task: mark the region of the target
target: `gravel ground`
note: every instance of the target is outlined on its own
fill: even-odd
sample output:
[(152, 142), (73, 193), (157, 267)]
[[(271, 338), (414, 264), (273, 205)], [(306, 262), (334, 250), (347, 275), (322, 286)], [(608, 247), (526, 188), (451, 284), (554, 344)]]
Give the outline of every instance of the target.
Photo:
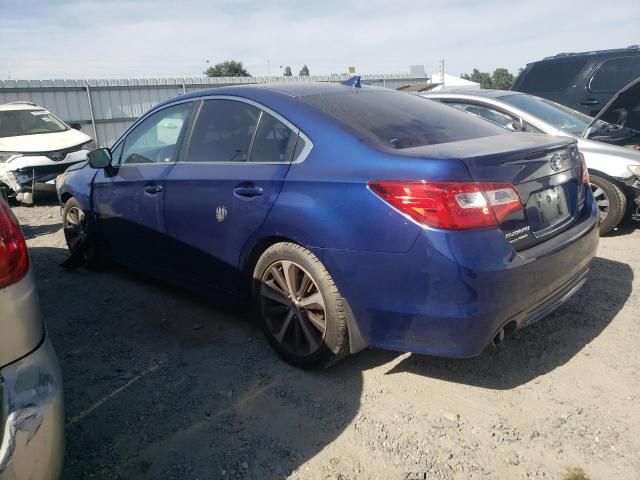
[(577, 295), (551, 316), (514, 335), (500, 349), (491, 349), (473, 360), (452, 360), (368, 349), (325, 371), (300, 372), (275, 357), (246, 309), (226, 307), (117, 267), (105, 272), (65, 271), (58, 266), (67, 256), (57, 206), (51, 202), (43, 206), (14, 208), (28, 239), (39, 289), (41, 306), (64, 373), (67, 415), (67, 449), (64, 479), (174, 479), (252, 478), (337, 479), (382, 478), (394, 479), (563, 478), (569, 469), (582, 469), (590, 479), (640, 479), (640, 341), (639, 290), (633, 288), (634, 276), (640, 273), (640, 230), (632, 224), (602, 240), (588, 282)]

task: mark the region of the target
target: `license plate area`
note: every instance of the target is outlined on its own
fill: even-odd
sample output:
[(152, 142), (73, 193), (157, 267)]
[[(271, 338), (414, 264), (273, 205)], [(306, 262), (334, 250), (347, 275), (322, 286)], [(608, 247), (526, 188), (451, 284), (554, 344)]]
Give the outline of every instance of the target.
[(571, 214), (564, 185), (558, 185), (541, 191), (532, 193), (527, 204), (527, 216), (532, 229), (536, 236), (541, 236), (549, 232), (570, 218)]

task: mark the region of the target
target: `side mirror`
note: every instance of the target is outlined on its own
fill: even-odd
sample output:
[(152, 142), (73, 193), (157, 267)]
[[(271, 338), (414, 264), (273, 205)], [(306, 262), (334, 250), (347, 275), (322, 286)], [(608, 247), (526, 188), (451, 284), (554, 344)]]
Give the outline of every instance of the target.
[(70, 123), (69, 126), (73, 129), (77, 130), (81, 130), (82, 129), (82, 125), (79, 123)]
[(516, 132), (522, 132), (525, 130), (524, 126), (521, 121), (513, 121), (508, 124), (507, 127), (508, 130)]
[(106, 168), (111, 165), (112, 157), (111, 152), (109, 148), (99, 148), (88, 153), (87, 158), (89, 163), (92, 168), (97, 169)]

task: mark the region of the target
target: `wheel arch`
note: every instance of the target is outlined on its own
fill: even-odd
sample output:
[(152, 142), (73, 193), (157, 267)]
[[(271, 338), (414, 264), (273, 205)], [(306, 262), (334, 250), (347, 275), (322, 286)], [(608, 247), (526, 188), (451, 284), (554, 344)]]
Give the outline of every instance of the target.
[[(242, 257), (240, 265), (247, 281), (251, 282), (254, 268), (260, 257), (268, 248), (275, 244), (283, 242), (292, 243), (299, 245), (305, 248), (310, 248), (301, 243), (291, 238), (281, 235), (270, 235), (261, 238), (245, 248), (246, 253)], [(368, 347), (368, 343), (364, 338), (346, 298), (342, 297), (347, 313), (346, 317), (347, 327), (347, 333), (350, 353), (356, 353)]]
[(621, 188), (624, 188), (624, 182), (620, 179), (612, 176), (606, 173), (601, 170), (593, 168), (587, 168), (589, 175), (594, 175), (603, 178)]
[(268, 248), (277, 243), (284, 242), (294, 243), (303, 246), (298, 242), (285, 236), (279, 235), (271, 235), (259, 239), (246, 247), (245, 252), (241, 260), (241, 269), (248, 279), (250, 280), (257, 262), (260, 257)]
[(73, 196), (72, 194), (68, 192), (65, 192), (60, 195), (60, 201), (63, 207), (66, 204), (69, 199), (73, 198)]

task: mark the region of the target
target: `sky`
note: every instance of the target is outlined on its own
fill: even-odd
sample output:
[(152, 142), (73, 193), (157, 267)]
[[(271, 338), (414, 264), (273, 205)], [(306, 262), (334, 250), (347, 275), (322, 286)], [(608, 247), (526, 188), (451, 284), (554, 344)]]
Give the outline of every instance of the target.
[(295, 75), (305, 63), (313, 74), (345, 73), (350, 65), (359, 73), (409, 73), (409, 65), (424, 65), (427, 73), (438, 72), (440, 60), (444, 59), (446, 73), (458, 75), (476, 68), (486, 72), (501, 67), (514, 71), (530, 62), (556, 53), (625, 47), (640, 43), (640, 0), (601, 1), (585, 0), (573, 2), (554, 0), (513, 1), (433, 0), (338, 1), (248, 0), (0, 0), (0, 79), (19, 79), (175, 77), (200, 77), (207, 66), (229, 59), (241, 60), (252, 75), (282, 75), (284, 66), (290, 65)]

